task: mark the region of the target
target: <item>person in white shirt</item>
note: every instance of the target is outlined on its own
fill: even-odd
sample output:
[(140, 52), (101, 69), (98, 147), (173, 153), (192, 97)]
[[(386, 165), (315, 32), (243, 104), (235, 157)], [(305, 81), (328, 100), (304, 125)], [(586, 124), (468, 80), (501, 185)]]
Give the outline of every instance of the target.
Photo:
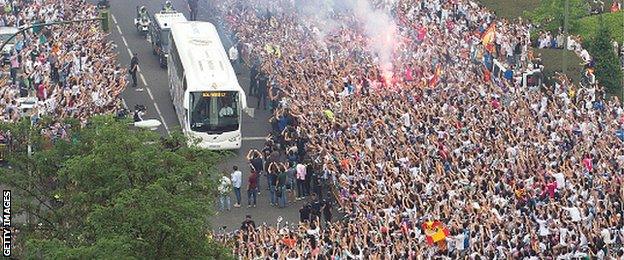
[(582, 50), (579, 55), (583, 60), (585, 63), (589, 63), (590, 62), (592, 58), (588, 51), (586, 49), (582, 49)]
[(297, 195), (297, 200), (301, 200), (305, 198), (304, 197), (308, 196), (308, 188), (306, 184), (306, 177), (307, 173), (306, 169), (306, 165), (302, 163), (298, 163), (295, 167), (296, 173)]
[(460, 233), (454, 237), (455, 241), (455, 247), (458, 252), (461, 252), (465, 250), (465, 242), (466, 236), (464, 233)]
[(559, 172), (560, 173), (553, 173), (552, 175), (555, 179), (557, 183), (557, 189), (564, 189), (565, 187), (565, 177), (563, 173)]
[(231, 182), (230, 178), (227, 177), (225, 172), (220, 181), (220, 185), (218, 187), (219, 196), (220, 208), (221, 211), (228, 210), (228, 212), (231, 208), (231, 202), (229, 194), (230, 194), (232, 186), (232, 182)]
[(219, 112), (219, 117), (232, 116), (234, 113), (234, 111), (230, 106), (226, 105), (222, 107)]
[[(231, 62), (232, 66), (236, 72), (236, 67), (238, 63), (239, 59), (239, 53), (236, 47), (236, 44), (233, 44), (228, 51), (228, 55)], [(238, 75), (238, 72), (237, 73)]]
[(237, 203), (233, 205), (235, 206), (233, 207), (240, 207), (241, 199), (241, 189), (240, 191), (242, 184), (242, 172), (238, 170), (238, 166), (233, 166), (233, 171), (231, 174), (231, 179), (234, 192), (236, 196)]
[(537, 222), (539, 226), (539, 230), (538, 233), (540, 237), (546, 237), (550, 235), (550, 230), (548, 226), (548, 224), (547, 215), (545, 219), (541, 219), (536, 216), (534, 216), (535, 221)]
[(237, 49), (235, 45), (232, 45), (229, 50), (228, 52), (229, 56), (231, 62), (235, 62), (238, 61), (239, 57), (239, 54)]
[(609, 245), (614, 243), (615, 241), (615, 239), (612, 239), (611, 236), (611, 231), (609, 230), (610, 229), (606, 227), (601, 230), (600, 235), (605, 244)]
[(573, 222), (577, 222), (582, 220), (581, 213), (577, 206), (573, 206), (570, 202), (570, 207), (564, 207), (562, 206), (561, 208), (568, 211)]

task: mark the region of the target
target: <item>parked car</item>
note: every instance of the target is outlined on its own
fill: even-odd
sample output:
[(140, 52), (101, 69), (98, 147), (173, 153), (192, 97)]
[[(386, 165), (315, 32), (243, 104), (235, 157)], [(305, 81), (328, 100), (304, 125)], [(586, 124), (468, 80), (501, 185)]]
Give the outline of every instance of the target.
[(16, 41), (14, 37), (10, 38), (20, 30), (16, 27), (0, 27), (0, 43), (5, 43), (3, 42), (10, 41), (0, 50), (2, 55), (2, 61), (3, 65), (7, 64), (10, 62), (11, 52), (12, 52), (14, 48), (15, 42)]

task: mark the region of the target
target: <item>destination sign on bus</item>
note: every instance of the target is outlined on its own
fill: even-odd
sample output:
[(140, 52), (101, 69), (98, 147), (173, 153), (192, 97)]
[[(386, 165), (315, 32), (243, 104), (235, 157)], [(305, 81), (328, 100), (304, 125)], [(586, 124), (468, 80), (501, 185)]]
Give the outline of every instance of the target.
[(204, 97), (225, 97), (226, 95), (226, 93), (224, 92), (203, 92), (202, 95)]

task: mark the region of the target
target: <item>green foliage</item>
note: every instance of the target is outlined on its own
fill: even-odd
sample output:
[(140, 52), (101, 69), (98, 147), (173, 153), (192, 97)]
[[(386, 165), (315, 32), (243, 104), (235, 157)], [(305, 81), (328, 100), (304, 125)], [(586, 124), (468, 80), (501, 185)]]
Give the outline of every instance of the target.
[(529, 17), (532, 22), (540, 25), (542, 29), (547, 30), (552, 32), (556, 32), (558, 28), (563, 28), (565, 21), (565, 2), (569, 1), (569, 13), (568, 17), (569, 29), (573, 30), (577, 28), (579, 19), (589, 14), (588, 9), (587, 1), (584, 0), (542, 0), (537, 8), (532, 11), (525, 11), (525, 16)]
[(581, 35), (582, 39), (587, 40), (594, 38), (595, 35), (600, 24), (600, 19), (603, 19), (605, 26), (610, 31), (610, 35), (620, 44), (624, 44), (624, 10), (616, 13), (608, 13), (600, 15), (596, 15), (585, 17), (579, 20), (578, 26), (572, 33)]
[(544, 73), (546, 77), (553, 77), (555, 72), (562, 72), (565, 63), (563, 59), (563, 52), (567, 52), (566, 56), (568, 60), (567, 65), (567, 74), (572, 81), (576, 83), (580, 82), (580, 79), (583, 72), (582, 60), (577, 54), (572, 51), (565, 50), (561, 49), (539, 49), (535, 48), (534, 51), (541, 54), (542, 60), (544, 64)]
[(611, 43), (611, 36), (610, 31), (607, 25), (604, 21), (600, 21), (596, 31), (595, 35), (586, 46), (592, 55), (596, 62), (596, 77), (597, 81), (608, 89), (610, 93), (615, 93), (622, 88), (622, 72), (618, 58), (613, 50)]
[(525, 0), (521, 1), (515, 0), (480, 0), (479, 2), (486, 6), (487, 8), (492, 10), (496, 13), (497, 17), (502, 17), (510, 19), (516, 19), (523, 15), (523, 12), (526, 11), (532, 10), (539, 5), (539, 0)]
[[(120, 122), (110, 117), (95, 117), (87, 127), (73, 129), (73, 141), (58, 140), (53, 144), (41, 137), (39, 128), (30, 126), (30, 122), (26, 119), (15, 125), (0, 125), (1, 129), (10, 129), (17, 141), (15, 151), (7, 155), (10, 168), (0, 169), (0, 181), (13, 189), (15, 215), (24, 214), (28, 221), (21, 229), (21, 249), (14, 252), (21, 258), (68, 259), (161, 259), (222, 258), (227, 257), (226, 250), (207, 237), (210, 229), (208, 222), (218, 175), (213, 167), (222, 157), (215, 153), (183, 146), (183, 137), (178, 134), (163, 140), (154, 132), (130, 129), (126, 122)], [(30, 142), (34, 152), (29, 157), (27, 146)]]
[(71, 248), (67, 246), (67, 244), (57, 239), (42, 240), (36, 239), (32, 239), (28, 240), (26, 246), (29, 250), (33, 250), (26, 255), (26, 259), (136, 259), (134, 250), (130, 245), (131, 241), (128, 236), (109, 236), (111, 237), (98, 239), (92, 246), (82, 246)]

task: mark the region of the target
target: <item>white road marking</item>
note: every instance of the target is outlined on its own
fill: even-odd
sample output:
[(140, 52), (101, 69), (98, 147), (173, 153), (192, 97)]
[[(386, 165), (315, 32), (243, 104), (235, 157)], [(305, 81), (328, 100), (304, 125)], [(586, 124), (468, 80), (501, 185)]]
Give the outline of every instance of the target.
[(160, 118), (162, 122), (162, 124), (165, 128), (166, 131), (168, 135), (170, 135), (170, 131), (167, 124), (166, 123), (157, 104), (155, 103), (154, 102), (155, 107)]
[(170, 133), (169, 129), (160, 110), (158, 105), (155, 101), (152, 94), (150, 89), (146, 87), (148, 94), (153, 102), (157, 113), (159, 116), (163, 125), (164, 126), (167, 133), (167, 134), (171, 134)]
[[(166, 123), (157, 103), (156, 103), (151, 91), (148, 87), (147, 81), (142, 73), (140, 67), (137, 69), (137, 73), (138, 72), (142, 82), (144, 85), (151, 100), (152, 101), (157, 113), (160, 118), (161, 122), (165, 129), (168, 135), (169, 133), (170, 136), (170, 131), (167, 124)], [(129, 56), (133, 57), (133, 54), (131, 50), (127, 41), (123, 35), (121, 29), (117, 23), (116, 19), (113, 14), (111, 16), (113, 21), (116, 25), (118, 31), (120, 35), (124, 45), (126, 46), (126, 50), (128, 51)], [(123, 105), (127, 110), (127, 105), (124, 99), (122, 98)], [(137, 88), (136, 91), (141, 92), (145, 89), (142, 88)]]
[(145, 86), (147, 87), (148, 85), (145, 79), (145, 78), (141, 72), (140, 74), (139, 74), (142, 81)]
[(263, 141), (267, 139), (266, 135), (265, 137), (243, 137), (242, 140), (245, 141), (258, 141), (262, 140)]
[(152, 94), (150, 89), (148, 88), (147, 87), (147, 92), (151, 99), (154, 100), (154, 98)]
[(125, 99), (121, 98), (122, 104), (126, 110), (127, 109), (128, 109), (127, 103), (126, 103)]
[(122, 40), (130, 57), (132, 57), (133, 56), (132, 51), (131, 51), (127, 42), (124, 36), (122, 34), (121, 36)]

